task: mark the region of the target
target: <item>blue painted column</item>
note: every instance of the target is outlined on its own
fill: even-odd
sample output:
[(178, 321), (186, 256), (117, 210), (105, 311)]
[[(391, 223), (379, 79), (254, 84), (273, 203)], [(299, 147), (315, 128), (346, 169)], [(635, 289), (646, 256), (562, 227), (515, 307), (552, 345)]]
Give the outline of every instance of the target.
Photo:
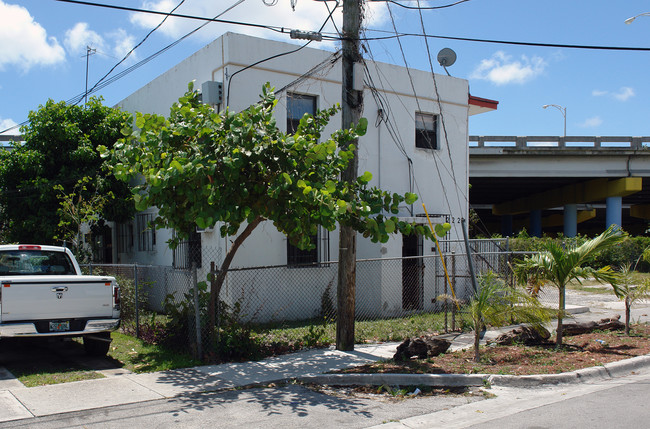
[(622, 197), (617, 196), (615, 197), (608, 197), (606, 200), (606, 227), (613, 225), (617, 225), (622, 228)]
[(564, 207), (564, 235), (567, 237), (575, 237), (577, 234), (577, 204), (566, 204)]
[(513, 235), (513, 219), (512, 215), (504, 215), (502, 216), (501, 217), (501, 232), (502, 236), (507, 237), (509, 237)]
[(542, 237), (542, 213), (541, 209), (535, 209), (530, 212), (530, 236), (538, 237)]

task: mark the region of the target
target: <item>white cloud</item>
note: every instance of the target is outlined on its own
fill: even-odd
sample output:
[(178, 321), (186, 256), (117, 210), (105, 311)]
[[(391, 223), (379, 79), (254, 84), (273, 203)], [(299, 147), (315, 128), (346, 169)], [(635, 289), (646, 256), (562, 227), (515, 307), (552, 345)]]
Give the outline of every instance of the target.
[(105, 50), (105, 43), (103, 37), (94, 31), (89, 29), (88, 23), (83, 22), (79, 22), (72, 28), (66, 31), (64, 43), (66, 47), (71, 54), (78, 54), (85, 53), (87, 46), (100, 50)]
[[(268, 7), (260, 0), (249, 0), (238, 5), (223, 15), (219, 19), (249, 23), (264, 24), (270, 23), (274, 26), (308, 31), (318, 31), (329, 14), (324, 2), (303, 0), (296, 3), (295, 12), (291, 9), (290, 0), (278, 0), (276, 5)], [(289, 40), (288, 35), (254, 27), (216, 23), (211, 23), (197, 36), (209, 42), (227, 31), (272, 38), (285, 41)], [(226, 10), (233, 2), (186, 1), (175, 13), (212, 18)], [(156, 32), (175, 39), (187, 33), (200, 25), (205, 21), (179, 18), (169, 18)], [(381, 2), (368, 2), (365, 6), (365, 15), (364, 24), (370, 27), (380, 25), (387, 20), (386, 6)], [(132, 24), (151, 30), (163, 20), (164, 15), (133, 13), (130, 18)], [(177, 0), (142, 0), (140, 8), (166, 12), (170, 12), (177, 4)], [(340, 6), (332, 15), (340, 30), (342, 23), (342, 9)], [(323, 30), (325, 32), (336, 32), (332, 24), (329, 20)], [(327, 42), (321, 42), (316, 46), (322, 46)], [(330, 2), (330, 11), (333, 6)]]
[(487, 80), (497, 85), (503, 85), (513, 83), (522, 84), (538, 76), (543, 73), (547, 65), (543, 58), (537, 56), (529, 57), (522, 55), (519, 60), (515, 60), (509, 55), (502, 51), (497, 51), (491, 58), (482, 60), (478, 67), (471, 73), (470, 78), (476, 79)]
[(0, 118), (0, 135), (1, 134), (11, 135), (15, 135), (19, 134), (19, 129), (17, 128), (11, 130), (6, 132), (7, 133), (1, 133), (3, 131), (18, 125), (16, 122), (10, 119), (4, 119)]
[[(107, 37), (111, 38), (114, 44), (112, 50), (114, 55), (120, 59), (121, 59), (135, 46), (136, 42), (134, 36), (128, 34), (125, 30), (120, 28), (111, 33), (108, 34)], [(136, 52), (130, 53), (130, 58), (132, 59), (136, 57)]]
[(602, 119), (598, 116), (593, 116), (595, 117), (588, 118), (583, 122), (579, 124), (580, 127), (585, 128), (595, 128), (599, 126), (603, 123)]
[(39, 23), (35, 22), (27, 9), (21, 6), (8, 4), (0, 0), (0, 71), (10, 64), (26, 71), (37, 65), (53, 65), (65, 61), (65, 51), (54, 37), (48, 37), (46, 31)]
[(617, 92), (613, 92), (602, 90), (592, 90), (592, 96), (608, 96), (617, 100), (622, 101), (626, 101), (632, 97), (636, 96), (634, 89), (630, 87), (621, 87)]
[(613, 97), (620, 101), (626, 101), (630, 98), (634, 96), (635, 96), (635, 91), (630, 87), (624, 87), (620, 88), (619, 92), (613, 94)]

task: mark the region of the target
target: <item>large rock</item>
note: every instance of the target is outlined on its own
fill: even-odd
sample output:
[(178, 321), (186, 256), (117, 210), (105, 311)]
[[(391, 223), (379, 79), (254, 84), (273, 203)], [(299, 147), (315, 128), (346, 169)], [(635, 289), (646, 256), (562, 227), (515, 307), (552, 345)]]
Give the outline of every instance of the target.
[(498, 336), (493, 342), (500, 345), (509, 345), (516, 343), (527, 345), (538, 345), (547, 342), (551, 335), (549, 331), (543, 327), (534, 328), (527, 326), (521, 326)]
[(617, 315), (616, 317), (610, 318), (605, 318), (598, 321), (593, 321), (577, 323), (571, 323), (563, 324), (563, 335), (577, 335), (592, 332), (596, 330), (624, 330), (625, 324), (619, 320), (621, 315)]
[(393, 359), (396, 361), (408, 360), (415, 356), (416, 357), (422, 359), (439, 355), (446, 352), (451, 345), (449, 340), (432, 336), (420, 337), (412, 340), (408, 338), (399, 345)]

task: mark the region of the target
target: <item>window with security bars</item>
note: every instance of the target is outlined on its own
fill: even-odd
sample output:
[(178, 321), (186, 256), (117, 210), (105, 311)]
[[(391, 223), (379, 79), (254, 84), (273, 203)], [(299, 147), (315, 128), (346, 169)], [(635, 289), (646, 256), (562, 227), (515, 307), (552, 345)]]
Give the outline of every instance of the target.
[(152, 213), (140, 213), (136, 215), (136, 226), (138, 234), (138, 251), (150, 251), (154, 250), (156, 243), (156, 232), (155, 227), (151, 224), (156, 216)]
[(191, 231), (189, 234), (187, 239), (179, 242), (173, 253), (173, 267), (180, 269), (189, 269), (193, 266), (200, 269), (202, 265), (202, 249), (201, 234), (196, 231)]
[(439, 148), (437, 136), (438, 115), (416, 112), (415, 117), (415, 144), (416, 148), (433, 149), (437, 149)]
[(308, 249), (302, 250), (296, 246), (292, 245), (287, 239), (287, 265), (290, 266), (311, 265), (319, 263), (319, 238), (320, 234), (310, 236), (311, 242), (314, 247), (313, 249)]
[(302, 118), (306, 112), (312, 115), (316, 113), (317, 105), (317, 96), (298, 94), (292, 93), (288, 93), (287, 98), (287, 128), (286, 126), (287, 133), (295, 133), (298, 127), (301, 118)]
[(118, 242), (118, 253), (128, 253), (133, 251), (134, 245), (134, 231), (132, 222), (125, 224), (118, 224), (117, 238)]

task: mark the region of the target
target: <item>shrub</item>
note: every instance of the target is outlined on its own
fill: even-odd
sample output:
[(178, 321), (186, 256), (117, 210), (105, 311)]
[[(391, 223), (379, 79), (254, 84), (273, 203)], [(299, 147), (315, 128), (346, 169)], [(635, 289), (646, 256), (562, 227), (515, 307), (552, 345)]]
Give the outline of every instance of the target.
[[(218, 326), (210, 326), (209, 307), (210, 294), (206, 282), (199, 282), (198, 291), (200, 330), (204, 352), (208, 360), (215, 361), (234, 361), (251, 359), (255, 360), (263, 357), (261, 340), (253, 331), (250, 324), (243, 321), (244, 317), (240, 304), (238, 301), (231, 307), (220, 299), (215, 309)], [(179, 350), (187, 350), (188, 347), (196, 352), (197, 348), (196, 339), (196, 319), (194, 309), (194, 291), (189, 291), (183, 295), (183, 299), (178, 302), (172, 294), (167, 296), (164, 303), (165, 312), (169, 316), (168, 329), (168, 335), (165, 339), (167, 347)], [(210, 344), (213, 339), (215, 344)]]
[[(136, 303), (135, 284), (134, 280), (126, 277), (118, 276), (115, 278), (120, 287), (121, 315), (121, 320), (128, 322), (135, 320), (136, 310)], [(138, 288), (138, 301), (139, 309), (142, 310), (146, 309), (148, 304), (148, 292), (152, 285), (148, 283), (139, 283)]]

